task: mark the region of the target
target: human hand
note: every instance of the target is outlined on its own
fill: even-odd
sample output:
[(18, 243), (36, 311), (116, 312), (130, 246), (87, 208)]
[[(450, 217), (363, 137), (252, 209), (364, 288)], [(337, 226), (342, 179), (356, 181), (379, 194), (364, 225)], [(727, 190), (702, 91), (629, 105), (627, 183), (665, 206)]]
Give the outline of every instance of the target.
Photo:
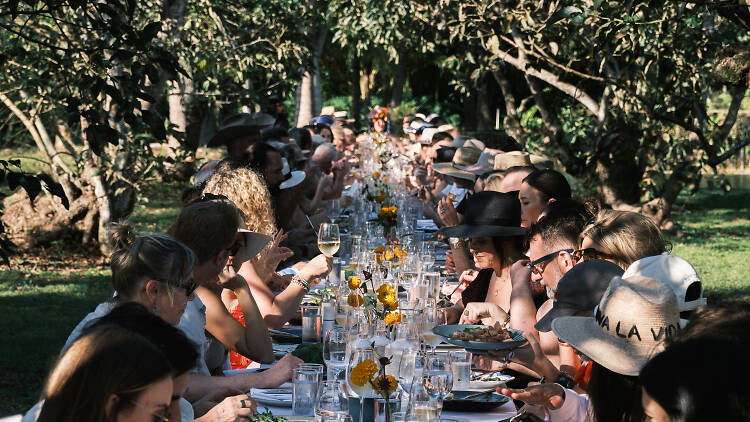
[(467, 285), (471, 284), (476, 278), (478, 276), (479, 272), (480, 271), (476, 270), (468, 269), (470, 270), (465, 270), (459, 277), (459, 282), (464, 284)]
[(459, 223), (458, 219), (458, 215), (455, 209), (451, 200), (446, 196), (441, 199), (438, 204), (437, 210), (439, 215), (443, 222), (447, 227), (457, 226)]
[(446, 324), (455, 324), (458, 320), (461, 314), (459, 309), (454, 306), (438, 309), (439, 316), (438, 314), (439, 321), (445, 321)]
[(516, 400), (522, 401), (528, 404), (538, 405), (542, 405), (552, 410), (560, 408), (563, 404), (565, 399), (565, 391), (560, 385), (553, 383), (546, 383), (532, 386), (525, 389), (515, 389), (501, 388), (497, 390), (502, 394), (508, 396)]
[(512, 264), (510, 271), (511, 282), (514, 286), (518, 283), (523, 283), (528, 284), (531, 276), (531, 269), (526, 266), (530, 261), (526, 259), (521, 259)]
[(282, 229), (275, 235), (272, 245), (266, 254), (265, 264), (267, 273), (271, 273), (276, 270), (278, 264), (293, 256), (294, 252), (290, 249), (286, 247), (280, 246), (280, 243), (284, 241), (288, 237)]
[(446, 255), (446, 259), (445, 264), (446, 270), (452, 273), (455, 273), (456, 269), (454, 260), (453, 255), (451, 252), (447, 252)]
[(283, 276), (275, 272), (273, 272), (266, 282), (266, 284), (271, 291), (276, 292), (280, 291), (286, 288), (290, 283), (291, 279), (293, 276), (292, 274), (288, 274)]
[(231, 265), (226, 265), (218, 277), (217, 285), (223, 288), (231, 290), (236, 290), (248, 286), (245, 279), (241, 275), (237, 274), (235, 268)]
[(500, 361), (506, 368), (509, 361), (528, 367), (538, 373), (543, 373), (541, 362), (547, 359), (544, 354), (535, 336), (529, 332), (524, 332), (523, 335), (527, 342), (524, 346), (508, 350), (495, 350), (489, 351), (489, 356), (493, 359)]
[(303, 279), (309, 282), (312, 279), (327, 274), (331, 271), (333, 258), (323, 254), (319, 254), (307, 263), (298, 273)]
[(255, 401), (245, 394), (241, 394), (234, 396), (225, 398), (222, 402), (210, 409), (203, 418), (206, 420), (221, 422), (239, 422), (247, 419), (256, 413), (257, 405)]
[(487, 302), (470, 302), (465, 308), (460, 318), (459, 324), (479, 324), (491, 326), (498, 322), (502, 323), (506, 321), (508, 314), (495, 304)]
[(334, 183), (330, 176), (326, 175), (321, 176), (319, 179), (317, 187), (317, 191), (321, 191), (330, 186)]
[(265, 388), (276, 388), (285, 382), (291, 380), (293, 369), (304, 361), (290, 354), (286, 354), (270, 368), (265, 371), (266, 376), (263, 377), (269, 381)]

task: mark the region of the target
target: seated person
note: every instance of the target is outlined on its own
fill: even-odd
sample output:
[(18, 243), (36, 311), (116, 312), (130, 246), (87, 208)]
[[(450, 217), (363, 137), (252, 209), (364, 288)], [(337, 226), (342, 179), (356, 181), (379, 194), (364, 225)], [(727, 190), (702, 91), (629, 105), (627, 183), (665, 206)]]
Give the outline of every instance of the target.
[(518, 197), (521, 203), (522, 215), (522, 227), (529, 227), (538, 220), (539, 214), (547, 204), (556, 200), (571, 199), (571, 189), (569, 184), (562, 174), (552, 169), (544, 169), (542, 170), (536, 170), (524, 178), (519, 190)]
[(441, 235), (456, 238), (470, 238), (470, 248), (476, 268), (480, 270), (465, 274), (463, 278), (470, 278), (471, 282), (462, 295), (462, 301), (442, 310), (445, 314), (447, 323), (456, 323), (463, 312), (465, 306), (472, 302), (488, 302), (497, 305), (505, 314), (504, 323), (509, 322), (510, 318), (507, 314), (510, 310), (511, 289), (510, 268), (514, 262), (525, 258), (521, 252), (523, 238), (525, 231), (520, 225), (520, 206), (514, 194), (504, 194), (496, 192), (480, 192), (468, 198), (466, 202), (464, 223), (453, 227), (447, 227), (440, 230)]
[[(289, 285), (280, 294), (275, 295), (266, 282), (265, 277), (277, 277), (275, 270), (279, 262), (290, 257), (286, 249), (277, 247), (282, 235), (278, 235), (270, 249), (262, 252), (260, 257), (244, 262), (237, 274), (248, 283), (267, 327), (276, 329), (281, 327), (295, 315), (305, 294), (309, 291), (310, 286), (321, 276), (330, 272), (333, 258), (320, 254), (300, 268), (298, 272), (291, 277)], [(252, 170), (242, 168), (229, 171), (216, 173), (207, 183), (203, 194), (224, 195), (235, 203), (241, 211), (248, 229), (273, 233), (275, 226), (271, 213), (270, 196), (261, 179)]]

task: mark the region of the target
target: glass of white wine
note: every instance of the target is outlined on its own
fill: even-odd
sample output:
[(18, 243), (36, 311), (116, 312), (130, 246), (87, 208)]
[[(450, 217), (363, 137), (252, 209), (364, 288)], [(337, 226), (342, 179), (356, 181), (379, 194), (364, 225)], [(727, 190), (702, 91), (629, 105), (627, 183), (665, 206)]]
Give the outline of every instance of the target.
[(318, 236), (318, 245), (320, 252), (327, 256), (332, 256), (339, 250), (340, 244), (340, 238), (339, 227), (337, 224), (327, 223), (322, 223), (320, 226)]

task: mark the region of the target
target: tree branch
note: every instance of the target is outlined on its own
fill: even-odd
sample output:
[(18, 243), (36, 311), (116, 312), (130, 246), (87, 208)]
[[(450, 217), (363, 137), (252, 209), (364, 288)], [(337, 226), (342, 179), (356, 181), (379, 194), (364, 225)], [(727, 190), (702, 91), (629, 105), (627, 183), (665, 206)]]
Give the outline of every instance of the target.
[(741, 104), (747, 90), (746, 85), (741, 87), (732, 87), (732, 100), (723, 123), (715, 132), (713, 138), (715, 142), (723, 140), (727, 138), (737, 119)]

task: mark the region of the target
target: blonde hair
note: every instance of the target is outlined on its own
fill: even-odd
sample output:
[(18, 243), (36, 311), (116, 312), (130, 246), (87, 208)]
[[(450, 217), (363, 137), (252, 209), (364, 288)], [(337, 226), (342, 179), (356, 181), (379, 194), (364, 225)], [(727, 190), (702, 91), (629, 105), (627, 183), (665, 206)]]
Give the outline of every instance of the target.
[(614, 261), (625, 270), (635, 261), (645, 257), (658, 255), (667, 250), (668, 243), (664, 238), (659, 228), (651, 218), (636, 212), (608, 210), (599, 210), (593, 223), (585, 227), (579, 237), (579, 246), (585, 237), (589, 237), (611, 255)]
[(500, 188), (502, 181), (504, 177), (504, 173), (497, 172), (493, 173), (487, 177), (484, 183), (484, 191), (492, 191), (501, 192)]
[[(225, 196), (238, 207), (248, 230), (268, 235), (274, 237), (277, 231), (270, 193), (263, 179), (254, 171), (244, 167), (242, 168), (223, 170), (216, 173), (208, 180), (202, 192)], [(262, 262), (261, 256), (266, 254), (260, 254), (255, 259), (256, 264)]]

